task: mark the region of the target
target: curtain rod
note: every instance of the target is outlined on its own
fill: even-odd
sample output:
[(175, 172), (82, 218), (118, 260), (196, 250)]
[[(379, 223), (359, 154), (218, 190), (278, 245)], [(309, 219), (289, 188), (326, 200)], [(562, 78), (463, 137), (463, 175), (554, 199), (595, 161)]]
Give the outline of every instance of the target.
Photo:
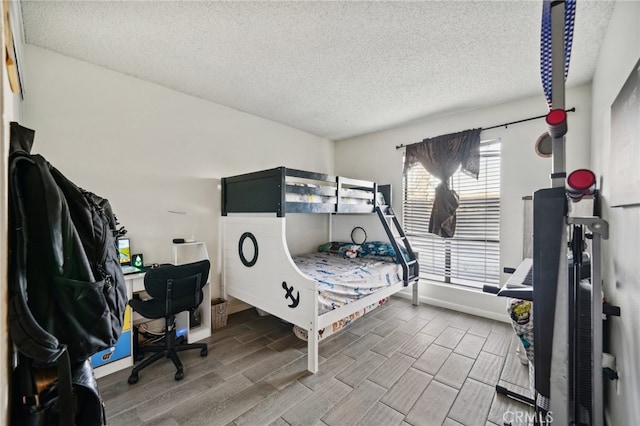
[[(510, 125), (530, 121), (548, 116), (545, 114), (543, 115), (537, 116), (519, 120), (505, 123), (484, 128), (480, 128), (483, 130), (481, 131), (502, 127), (507, 127)], [(406, 147), (407, 145), (402, 144), (396, 146), (396, 149), (400, 149)], [(576, 108), (572, 106), (572, 108), (565, 110), (567, 112), (575, 112)]]

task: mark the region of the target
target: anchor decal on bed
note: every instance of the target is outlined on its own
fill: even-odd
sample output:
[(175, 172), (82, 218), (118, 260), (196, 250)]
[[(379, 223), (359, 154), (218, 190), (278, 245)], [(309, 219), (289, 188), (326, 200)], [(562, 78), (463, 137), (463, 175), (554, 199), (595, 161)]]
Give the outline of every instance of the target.
[(291, 299), (291, 304), (287, 305), (291, 308), (295, 308), (298, 306), (299, 302), (299, 292), (295, 292), (297, 293), (295, 297), (293, 295), (294, 286), (289, 287), (286, 282), (283, 281), (282, 284), (283, 289), (286, 291), (285, 298), (286, 299)]

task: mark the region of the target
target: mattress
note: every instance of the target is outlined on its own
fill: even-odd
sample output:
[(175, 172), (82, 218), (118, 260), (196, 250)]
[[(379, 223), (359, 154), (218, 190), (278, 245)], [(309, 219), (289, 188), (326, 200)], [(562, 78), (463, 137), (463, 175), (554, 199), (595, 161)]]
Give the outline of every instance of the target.
[(336, 197), (321, 195), (310, 193), (285, 193), (285, 202), (295, 202), (316, 203), (331, 204), (335, 204), (337, 199)]
[(319, 315), (327, 312), (369, 295), (381, 289), (392, 285), (402, 280), (402, 267), (389, 258), (389, 260), (374, 256), (366, 257), (347, 258), (335, 254), (323, 252), (315, 252), (292, 257), (294, 262), (301, 272), (318, 283), (318, 309)]
[[(335, 194), (336, 188), (334, 184), (328, 185), (316, 185), (304, 183), (292, 182), (287, 182), (287, 187), (292, 189), (299, 188), (305, 188), (309, 191), (285, 191), (285, 202), (292, 202), (317, 203), (334, 204), (338, 201)], [(348, 189), (342, 189), (340, 195), (340, 202), (344, 204), (361, 204), (368, 205), (373, 204), (373, 192), (368, 190)], [(383, 205), (385, 204), (384, 196), (381, 192), (377, 192), (378, 204)]]

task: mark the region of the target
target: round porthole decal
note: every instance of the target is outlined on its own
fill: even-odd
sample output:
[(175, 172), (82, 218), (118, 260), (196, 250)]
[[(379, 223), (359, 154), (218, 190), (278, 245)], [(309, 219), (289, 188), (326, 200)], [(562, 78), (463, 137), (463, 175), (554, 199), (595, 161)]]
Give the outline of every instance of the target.
[[(258, 246), (257, 241), (254, 235), (250, 232), (246, 232), (241, 235), (238, 246), (239, 256), (242, 263), (247, 267), (252, 267), (257, 262), (258, 254)], [(254, 253), (252, 259), (248, 261), (245, 257), (243, 247), (244, 243), (247, 238), (249, 238), (253, 244)]]
[(361, 245), (365, 243), (367, 239), (367, 234), (364, 228), (359, 226), (357, 226), (352, 229), (351, 234), (351, 239), (354, 244)]

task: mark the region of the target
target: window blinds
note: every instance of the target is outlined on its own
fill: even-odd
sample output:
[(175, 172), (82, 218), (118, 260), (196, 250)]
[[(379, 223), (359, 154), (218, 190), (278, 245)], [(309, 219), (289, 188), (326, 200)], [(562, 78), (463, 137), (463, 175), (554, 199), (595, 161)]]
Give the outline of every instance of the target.
[(481, 153), (480, 174), (477, 181), (458, 170), (451, 179), (450, 187), (456, 191), (459, 197), (459, 206), (457, 212), (456, 232), (453, 238), (445, 239), (428, 233), (429, 222), (436, 186), (440, 181), (429, 174), (421, 165), (417, 164), (407, 170), (404, 179), (403, 216), (404, 228), (414, 249), (419, 252), (421, 278), (434, 280), (471, 287), (480, 288), (485, 284), (499, 285), (499, 277), (500, 187), (500, 142), (495, 140), (481, 142)]

